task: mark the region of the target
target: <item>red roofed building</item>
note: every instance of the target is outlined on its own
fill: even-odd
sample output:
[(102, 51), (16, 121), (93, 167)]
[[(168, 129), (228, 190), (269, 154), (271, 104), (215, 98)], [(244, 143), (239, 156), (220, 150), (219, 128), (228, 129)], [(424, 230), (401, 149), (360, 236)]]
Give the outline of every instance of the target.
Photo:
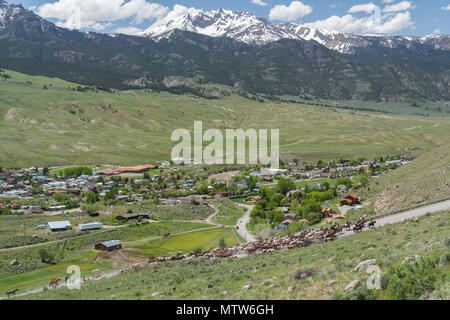
[(355, 194), (351, 194), (344, 199), (340, 200), (341, 205), (351, 205), (360, 204), (361, 202), (361, 198), (360, 198), (356, 195)]

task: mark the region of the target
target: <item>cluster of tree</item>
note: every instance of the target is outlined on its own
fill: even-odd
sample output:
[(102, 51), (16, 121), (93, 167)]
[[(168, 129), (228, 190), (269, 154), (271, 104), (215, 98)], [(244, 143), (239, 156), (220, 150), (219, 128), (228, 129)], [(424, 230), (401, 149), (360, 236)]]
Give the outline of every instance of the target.
[(5, 207), (1, 206), (3, 207), (0, 207), (0, 215), (12, 215), (12, 212), (10, 208), (6, 206)]
[(56, 193), (52, 195), (52, 200), (53, 200), (59, 203), (69, 209), (79, 207), (79, 202), (74, 199), (74, 195), (70, 194), (62, 193)]
[(71, 177), (78, 177), (82, 175), (92, 175), (92, 169), (88, 167), (82, 166), (78, 167), (71, 167), (63, 169), (57, 172), (58, 175), (64, 178)]
[[(251, 219), (250, 223), (253, 225), (269, 223), (276, 226), (284, 220), (284, 212), (279, 208), (290, 202), (292, 211), (296, 213), (299, 219), (307, 219), (311, 225), (320, 222), (322, 218), (322, 208), (321, 204), (325, 201), (333, 199), (336, 195), (336, 189), (327, 187), (325, 191), (313, 191), (306, 187), (304, 191), (296, 191), (291, 193), (288, 198), (286, 194), (295, 189), (295, 185), (290, 179), (280, 178), (275, 189), (267, 187), (261, 187), (259, 194), (263, 199), (257, 201), (251, 215)], [(297, 223), (292, 226), (291, 229), (299, 230), (305, 227), (304, 223)]]

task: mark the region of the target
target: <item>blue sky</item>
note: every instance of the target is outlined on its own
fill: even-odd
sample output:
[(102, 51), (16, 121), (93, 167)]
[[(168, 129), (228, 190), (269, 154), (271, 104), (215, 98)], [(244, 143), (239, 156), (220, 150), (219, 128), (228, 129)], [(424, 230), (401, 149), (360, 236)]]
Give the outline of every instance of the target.
[[(135, 32), (146, 29), (156, 21), (164, 18), (168, 13), (176, 8), (182, 12), (183, 7), (201, 9), (205, 11), (221, 8), (237, 11), (247, 11), (276, 23), (287, 21), (310, 24), (319, 27), (354, 33), (374, 33), (421, 36), (435, 33), (450, 34), (450, 0), (365, 0), (304, 0), (300, 1), (284, 0), (229, 0), (225, 1), (215, 0), (6, 0), (11, 3), (22, 4), (25, 8), (30, 8), (45, 18), (65, 27), (76, 28), (73, 21), (82, 21), (75, 25), (84, 30), (91, 30), (108, 33), (126, 29)], [(74, 16), (74, 6), (79, 7), (79, 16)], [(375, 27), (373, 23), (378, 16), (379, 25)]]

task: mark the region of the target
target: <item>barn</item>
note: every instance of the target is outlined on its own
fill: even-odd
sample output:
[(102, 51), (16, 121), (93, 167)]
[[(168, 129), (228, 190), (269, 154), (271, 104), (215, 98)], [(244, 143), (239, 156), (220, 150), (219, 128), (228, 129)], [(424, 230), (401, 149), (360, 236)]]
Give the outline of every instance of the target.
[(148, 219), (149, 217), (149, 215), (145, 213), (132, 213), (128, 214), (124, 214), (120, 215), (117, 216), (117, 220), (122, 221), (127, 220), (131, 220)]
[(47, 225), (46, 225), (49, 230), (53, 232), (57, 232), (71, 230), (72, 228), (72, 227), (69, 221), (55, 221), (53, 222), (47, 222)]
[(120, 240), (112, 240), (104, 242), (95, 244), (95, 249), (97, 250), (104, 251), (108, 251), (108, 252), (121, 249), (122, 248)]
[(100, 229), (103, 228), (103, 224), (98, 222), (95, 222), (91, 223), (79, 224), (78, 226), (81, 231), (92, 230)]

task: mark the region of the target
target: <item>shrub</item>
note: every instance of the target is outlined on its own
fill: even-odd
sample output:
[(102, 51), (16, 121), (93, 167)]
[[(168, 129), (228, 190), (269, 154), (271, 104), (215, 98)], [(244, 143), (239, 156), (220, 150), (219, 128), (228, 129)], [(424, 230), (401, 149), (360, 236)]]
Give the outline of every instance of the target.
[(385, 275), (382, 279), (382, 286), (392, 298), (403, 300), (414, 300), (418, 299), (427, 292), (433, 292), (435, 288), (435, 283), (443, 277), (440, 269), (436, 268), (439, 258), (423, 258), (418, 261), (390, 267)]
[(40, 249), (39, 252), (39, 256), (42, 262), (45, 263), (51, 263), (54, 259), (54, 255), (53, 255), (45, 249)]
[(316, 268), (312, 267), (304, 269), (297, 269), (295, 270), (293, 275), (295, 280), (300, 280), (304, 278), (310, 277), (318, 273), (318, 271)]
[(373, 300), (377, 298), (374, 295), (374, 291), (367, 288), (368, 287), (363, 286), (355, 290), (346, 292), (341, 296), (338, 298), (341, 300)]

